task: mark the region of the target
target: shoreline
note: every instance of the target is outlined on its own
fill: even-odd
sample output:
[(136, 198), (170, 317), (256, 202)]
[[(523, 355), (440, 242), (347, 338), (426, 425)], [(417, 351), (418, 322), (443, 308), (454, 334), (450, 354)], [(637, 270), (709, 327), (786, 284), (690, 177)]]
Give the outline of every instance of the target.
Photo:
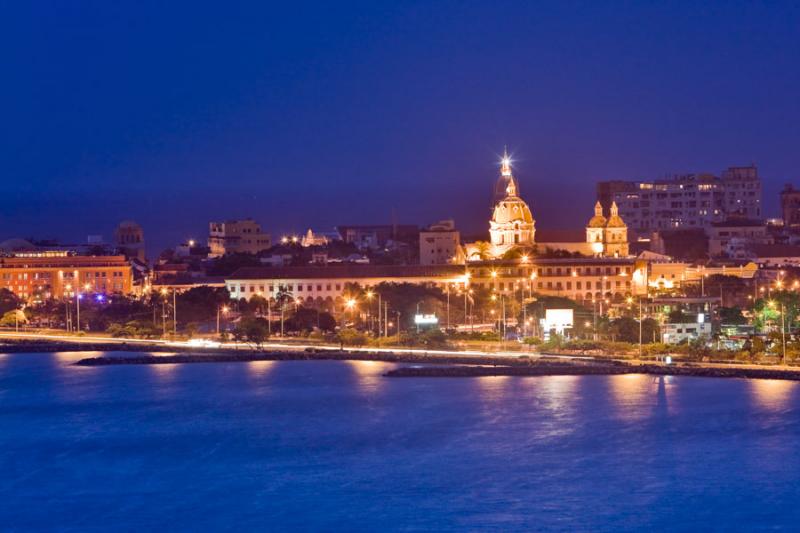
[[(104, 367), (108, 366), (215, 363), (236, 363), (260, 361), (306, 361), (319, 360), (342, 361), (372, 361), (410, 365), (388, 371), (382, 375), (389, 378), (424, 377), (440, 378), (455, 377), (517, 376), (559, 376), (646, 374), (657, 376), (685, 376), (719, 378), (772, 379), (800, 381), (800, 368), (740, 366), (690, 362), (664, 364), (616, 359), (584, 357), (571, 359), (555, 354), (535, 354), (515, 356), (501, 355), (467, 355), (417, 352), (389, 351), (344, 350), (334, 348), (268, 349), (259, 351), (228, 348), (202, 348), (156, 344), (133, 344), (122, 342), (110, 342), (26, 341), (0, 344), (0, 353), (107, 352), (121, 352), (125, 355), (110, 357), (86, 357), (71, 364), (86, 367)], [(167, 353), (164, 355), (128, 355), (124, 352), (144, 352)]]

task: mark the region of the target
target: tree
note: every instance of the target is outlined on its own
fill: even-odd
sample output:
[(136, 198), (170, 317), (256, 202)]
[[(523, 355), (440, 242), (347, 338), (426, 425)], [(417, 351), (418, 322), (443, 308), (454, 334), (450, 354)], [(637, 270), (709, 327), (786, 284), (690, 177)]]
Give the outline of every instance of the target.
[(178, 312), (177, 317), (179, 322), (183, 325), (191, 323), (209, 321), (215, 319), (218, 309), (230, 301), (230, 295), (227, 288), (219, 288), (204, 286), (199, 286), (176, 295)]
[(9, 327), (26, 324), (28, 320), (25, 314), (22, 310), (17, 309), (13, 309), (4, 313), (0, 319), (0, 326)]
[(267, 321), (261, 317), (243, 317), (234, 330), (233, 335), (236, 340), (253, 344), (256, 349), (260, 349), (262, 345), (269, 337), (269, 327)]
[[(622, 317), (612, 321), (610, 325), (609, 331), (615, 341), (619, 341), (633, 343), (638, 343), (640, 338), (639, 322), (631, 317)], [(643, 343), (651, 343), (657, 340), (659, 332), (658, 322), (651, 318), (647, 318), (642, 321), (641, 338)]]
[(12, 310), (17, 309), (21, 307), (21, 303), (20, 299), (16, 295), (16, 294), (6, 288), (2, 288), (0, 291), (0, 314), (4, 314)]
[(324, 331), (333, 331), (336, 327), (336, 322), (333, 316), (329, 313), (306, 307), (299, 307), (295, 313), (286, 321), (285, 328), (289, 331), (310, 331), (316, 329)]
[(719, 315), (721, 324), (730, 325), (739, 325), (746, 324), (748, 320), (744, 316), (741, 309), (737, 307), (721, 307), (719, 310)]
[(365, 334), (354, 329), (350, 328), (346, 328), (339, 331), (337, 338), (342, 346), (347, 345), (360, 346), (366, 344), (367, 338)]

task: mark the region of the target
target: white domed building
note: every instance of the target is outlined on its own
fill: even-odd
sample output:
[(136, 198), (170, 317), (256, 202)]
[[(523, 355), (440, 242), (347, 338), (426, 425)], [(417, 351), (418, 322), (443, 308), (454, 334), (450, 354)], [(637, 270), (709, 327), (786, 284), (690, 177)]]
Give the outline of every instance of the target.
[(497, 257), (516, 247), (531, 247), (535, 241), (535, 221), (529, 207), (518, 195), (518, 185), (512, 174), (509, 156), (505, 154), (502, 161), (501, 174), (500, 180), (506, 182), (505, 197), (499, 200), (495, 206), (490, 224), (490, 241), (492, 248), (492, 255)]

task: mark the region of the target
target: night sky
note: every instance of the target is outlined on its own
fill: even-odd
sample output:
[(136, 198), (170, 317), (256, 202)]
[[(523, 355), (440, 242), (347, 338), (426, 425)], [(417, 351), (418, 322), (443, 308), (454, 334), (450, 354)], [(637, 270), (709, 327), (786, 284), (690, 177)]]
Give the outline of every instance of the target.
[(390, 223), (393, 209), (399, 222), (423, 224), (451, 216), (465, 232), (485, 231), (499, 155), (507, 143), (516, 161), (515, 172), (540, 228), (581, 227), (591, 214), (596, 180), (650, 178), (691, 171), (718, 172), (730, 165), (757, 164), (765, 181), (765, 214), (777, 214), (777, 193), (785, 182), (800, 184), (800, 10), (798, 3), (757, 3), (555, 2), (280, 2), (75, 2), (6, 2), (2, 12), (2, 85), (0, 238), (33, 236), (82, 243), (88, 234), (103, 234), (109, 241), (116, 222), (131, 218), (143, 224), (151, 253), (190, 237), (205, 239), (209, 220), (252, 216), (275, 236), (347, 223)]

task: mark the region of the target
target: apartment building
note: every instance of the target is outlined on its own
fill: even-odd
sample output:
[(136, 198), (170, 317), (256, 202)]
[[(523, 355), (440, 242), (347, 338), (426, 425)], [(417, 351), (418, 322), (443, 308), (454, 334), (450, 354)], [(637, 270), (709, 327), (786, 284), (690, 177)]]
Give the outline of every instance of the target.
[(655, 231), (671, 229), (706, 228), (713, 222), (733, 217), (756, 219), (762, 218), (762, 184), (756, 166), (730, 167), (717, 176), (709, 174), (688, 174), (660, 180), (646, 181), (604, 181), (597, 184), (597, 197), (603, 206), (608, 207), (614, 202), (618, 205), (620, 214), (625, 220), (629, 228), (638, 236), (648, 235)]

